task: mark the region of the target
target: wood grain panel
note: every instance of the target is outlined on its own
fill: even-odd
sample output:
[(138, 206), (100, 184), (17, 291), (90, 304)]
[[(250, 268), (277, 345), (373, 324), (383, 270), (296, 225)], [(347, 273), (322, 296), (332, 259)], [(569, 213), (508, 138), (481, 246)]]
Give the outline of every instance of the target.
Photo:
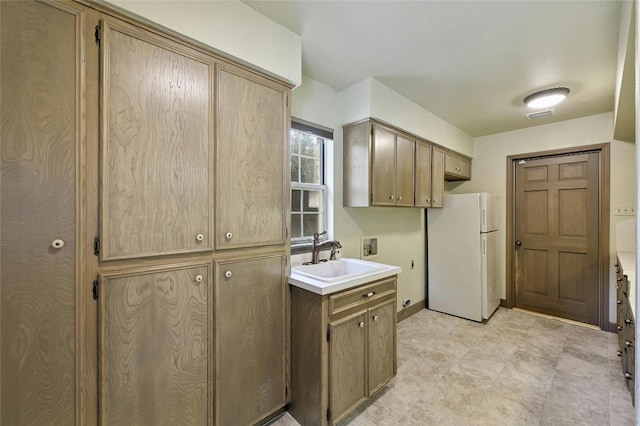
[(577, 162), (573, 163), (559, 164), (559, 180), (561, 181), (565, 180), (582, 179), (587, 179), (587, 162)]
[(525, 234), (532, 235), (548, 235), (549, 231), (548, 220), (548, 201), (549, 203), (547, 191), (528, 191), (523, 194), (523, 204), (524, 204), (522, 220)]
[(368, 310), (369, 333), (368, 348), (368, 363), (369, 367), (368, 382), (368, 389), (369, 395), (375, 392), (386, 383), (395, 375), (396, 363), (395, 355), (396, 341), (395, 329), (396, 319), (396, 312), (395, 299)]
[(101, 370), (101, 424), (106, 425), (208, 425), (208, 408), (211, 403), (209, 389), (209, 315), (210, 298), (209, 269), (205, 264), (201, 266), (124, 276), (102, 277), (100, 298)]
[(558, 218), (558, 235), (561, 237), (574, 237), (587, 238), (587, 217), (584, 213), (587, 209), (588, 192), (586, 188), (579, 189), (559, 189), (558, 194), (559, 211)]
[(289, 179), (288, 112), (286, 105), (288, 89), (273, 84), (254, 75), (230, 68), (219, 68), (217, 69), (216, 140), (216, 205), (220, 207), (216, 211), (216, 248), (220, 249), (284, 243), (288, 200), (287, 183)]
[(549, 291), (547, 283), (548, 279), (548, 269), (549, 267), (548, 252), (540, 250), (522, 249), (523, 265), (523, 284), (522, 292), (540, 295), (548, 295)]
[(210, 153), (213, 137), (211, 122), (213, 91), (213, 65), (210, 59), (153, 34), (119, 23), (103, 21), (102, 62), (102, 128), (101, 233), (104, 245), (101, 255), (103, 260), (211, 250), (212, 171)]
[(217, 425), (244, 425), (255, 424), (268, 415), (283, 407), (286, 403), (285, 388), (285, 324), (286, 318), (285, 309), (284, 255), (263, 258), (216, 263), (216, 387), (217, 391), (216, 404)]
[(395, 133), (380, 126), (373, 125), (372, 146), (371, 186), (373, 205), (382, 206), (395, 206)]
[[(76, 220), (77, 162), (83, 137), (79, 130), (82, 111), (83, 81), (83, 30), (85, 17), (80, 8), (71, 4), (3, 1), (0, 5), (1, 74), (0, 87), (1, 131), (0, 174), (0, 296), (1, 330), (0, 359), (1, 408), (0, 423), (4, 425), (35, 425), (52, 424), (71, 425), (76, 423), (76, 265), (77, 249)], [(52, 248), (52, 242), (57, 239), (64, 241), (62, 248)]]
[(345, 207), (366, 207), (370, 205), (370, 201), (371, 191), (369, 175), (370, 165), (370, 152), (369, 147), (371, 134), (369, 120), (343, 127), (343, 203)]
[(434, 146), (432, 154), (432, 192), (431, 207), (443, 207), (444, 195), (444, 160), (445, 152), (442, 150)]
[(432, 146), (425, 143), (417, 141), (416, 143), (415, 174), (415, 194), (414, 205), (417, 207), (431, 207), (431, 188), (432, 184), (431, 171), (431, 164), (432, 162), (431, 157)]
[(330, 328), (331, 338), (329, 348), (329, 361), (330, 405), (333, 423), (337, 421), (352, 407), (361, 403), (367, 396), (367, 367), (366, 363), (367, 345), (367, 331), (365, 327), (361, 327), (360, 324), (367, 324), (367, 312), (362, 312), (331, 323)]
[(548, 166), (538, 166), (536, 167), (525, 167), (524, 176), (524, 180), (526, 183), (539, 182), (546, 182), (548, 179)]
[(583, 253), (559, 252), (559, 279), (562, 284), (559, 288), (559, 293), (558, 297), (561, 299), (567, 299), (582, 302), (587, 302), (587, 290), (585, 277), (586, 267), (586, 260), (587, 256)]
[(414, 204), (414, 178), (415, 156), (415, 141), (406, 138), (397, 134), (396, 141), (396, 158), (395, 171), (396, 175), (395, 182), (396, 206), (412, 207)]

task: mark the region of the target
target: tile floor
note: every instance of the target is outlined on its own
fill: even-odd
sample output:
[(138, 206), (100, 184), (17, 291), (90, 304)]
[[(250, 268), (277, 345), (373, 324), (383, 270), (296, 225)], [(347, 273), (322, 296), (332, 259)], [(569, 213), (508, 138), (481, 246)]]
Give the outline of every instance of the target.
[[(388, 385), (363, 406), (341, 422), (340, 426), (403, 425), (509, 425), (572, 425), (617, 426), (634, 425), (634, 409), (623, 379), (619, 359), (616, 354), (617, 335), (508, 309), (500, 308), (487, 323), (481, 324), (427, 310), (423, 310), (398, 324), (398, 374)], [(272, 426), (295, 426), (299, 424), (286, 412)]]

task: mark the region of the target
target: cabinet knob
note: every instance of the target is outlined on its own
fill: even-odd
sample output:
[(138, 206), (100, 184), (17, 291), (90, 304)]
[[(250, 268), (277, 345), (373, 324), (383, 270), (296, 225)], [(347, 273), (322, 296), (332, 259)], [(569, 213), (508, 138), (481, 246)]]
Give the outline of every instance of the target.
[(225, 235), (226, 240), (231, 240), (233, 236), (234, 235), (230, 232), (227, 232)]
[(623, 278), (619, 277), (618, 276), (617, 281), (622, 281), (622, 279)]
[(364, 322), (360, 322), (359, 325), (360, 328), (364, 328), (365, 327), (365, 323)]
[(395, 198), (394, 195), (390, 195), (389, 199), (392, 200), (396, 199)]
[(62, 248), (64, 245), (65, 244), (63, 240), (61, 239), (55, 239), (51, 244), (52, 247), (56, 249)]
[(623, 329), (623, 327), (621, 326), (617, 326), (617, 330), (620, 331), (624, 330)]
[(437, 199), (433, 199), (432, 202), (435, 203), (437, 202)]
[(203, 241), (204, 239), (204, 235), (200, 233), (199, 232), (196, 236), (196, 240), (199, 241)]
[(426, 203), (429, 203), (430, 201), (430, 200), (428, 197), (426, 200)]
[(615, 302), (619, 305), (622, 305), (623, 301), (622, 303), (622, 300), (618, 300)]
[(195, 281), (199, 283), (203, 281), (203, 276), (199, 274), (200, 275), (196, 275), (195, 280)]
[(625, 346), (627, 347), (631, 347), (633, 346), (633, 342), (632, 342), (628, 340), (625, 341)]
[(231, 278), (233, 274), (232, 273), (229, 269), (228, 271), (226, 271), (224, 275), (225, 275), (226, 278)]
[(402, 196), (398, 196), (398, 200), (401, 201), (402, 200)]
[(379, 316), (378, 315), (374, 315), (373, 318), (374, 321), (378, 321), (379, 320)]
[(631, 380), (633, 379), (633, 375), (631, 373), (627, 372), (625, 374), (625, 379), (627, 380)]
[(625, 319), (625, 324), (630, 325), (634, 324), (632, 323), (634, 322), (630, 319)]

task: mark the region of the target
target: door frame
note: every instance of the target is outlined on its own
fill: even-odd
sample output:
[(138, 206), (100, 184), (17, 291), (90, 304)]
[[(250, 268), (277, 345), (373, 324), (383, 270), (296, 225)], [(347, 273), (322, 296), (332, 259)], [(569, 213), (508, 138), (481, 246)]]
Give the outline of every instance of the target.
[(599, 172), (599, 213), (598, 222), (599, 250), (598, 254), (599, 278), (599, 316), (598, 325), (602, 330), (610, 331), (609, 314), (609, 265), (610, 251), (609, 247), (610, 225), (610, 143), (598, 144), (527, 153), (507, 156), (506, 228), (506, 307), (511, 308), (515, 307), (515, 261), (514, 250), (515, 222), (515, 179), (517, 162), (524, 159), (532, 159), (570, 155), (591, 152), (598, 152)]

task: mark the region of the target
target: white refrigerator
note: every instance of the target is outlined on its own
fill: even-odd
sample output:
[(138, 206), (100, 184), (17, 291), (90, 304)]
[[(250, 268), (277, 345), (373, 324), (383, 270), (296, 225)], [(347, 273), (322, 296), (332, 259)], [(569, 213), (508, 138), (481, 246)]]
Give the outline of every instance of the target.
[(497, 208), (497, 199), (495, 194), (480, 193), (445, 195), (443, 209), (431, 209), (427, 210), (428, 308), (437, 311), (480, 322), (489, 318), (497, 308), (500, 302), (498, 246)]

